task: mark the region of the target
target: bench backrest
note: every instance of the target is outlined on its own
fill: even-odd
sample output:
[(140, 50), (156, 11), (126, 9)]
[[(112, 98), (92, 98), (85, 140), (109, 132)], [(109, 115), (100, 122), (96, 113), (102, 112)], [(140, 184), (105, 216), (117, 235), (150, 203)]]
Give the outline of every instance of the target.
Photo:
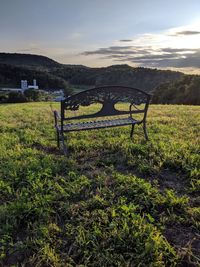
[[(107, 116), (113, 116), (126, 114), (130, 115), (136, 113), (144, 113), (144, 117), (146, 117), (146, 113), (148, 108), (148, 106), (150, 99), (150, 95), (147, 93), (135, 88), (119, 86), (103, 86), (105, 87), (100, 87), (92, 89), (87, 90), (74, 95), (68, 97), (61, 101), (61, 119), (66, 120), (91, 118)], [(65, 110), (69, 110), (73, 111), (77, 110), (82, 106), (88, 106), (95, 103), (98, 103), (102, 104), (102, 108), (97, 112), (93, 114), (84, 115), (69, 117), (65, 117)], [(121, 102), (130, 103), (129, 110), (117, 110), (115, 106), (116, 104)], [(141, 110), (136, 107), (133, 111), (131, 107), (141, 104), (145, 104)]]

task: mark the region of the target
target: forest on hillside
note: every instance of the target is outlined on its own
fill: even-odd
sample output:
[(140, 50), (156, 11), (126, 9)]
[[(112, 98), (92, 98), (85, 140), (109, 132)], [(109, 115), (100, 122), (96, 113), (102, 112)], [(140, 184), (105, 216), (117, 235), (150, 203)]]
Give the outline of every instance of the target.
[(184, 74), (177, 72), (139, 67), (135, 68), (127, 65), (113, 65), (113, 66), (98, 68), (89, 68), (81, 66), (77, 67), (71, 66), (64, 66), (57, 68), (52, 69), (51, 72), (53, 74), (67, 80), (70, 84), (83, 85), (95, 86), (112, 85), (118, 85), (129, 86), (141, 89), (145, 91), (149, 92), (156, 88), (156, 86), (167, 82), (176, 80), (181, 78)]
[(33, 75), (40, 83), (42, 88), (47, 90), (56, 86), (61, 88), (65, 85), (64, 81), (70, 85), (85, 86), (89, 86), (93, 87), (105, 85), (121, 85), (135, 87), (149, 92), (156, 88), (160, 84), (180, 79), (184, 74), (180, 72), (176, 72), (168, 70), (162, 70), (139, 67), (135, 68), (125, 64), (99, 68), (91, 68), (81, 65), (71, 65), (61, 64), (47, 57), (37, 55), (21, 54), (0, 53), (0, 87), (5, 86), (16, 86), (22, 78), (27, 80), (32, 79)]
[(14, 53), (0, 53), (0, 64), (14, 65), (17, 66), (27, 66), (48, 68), (57, 66), (61, 65), (59, 63), (47, 57), (39, 55), (28, 54)]
[(153, 94), (152, 102), (156, 104), (183, 104), (196, 105), (200, 105), (200, 76), (189, 75), (185, 75), (182, 79), (177, 81), (168, 83), (162, 84), (156, 88)]
[(19, 88), (21, 87), (20, 81), (26, 79), (31, 85), (33, 80), (33, 79), (37, 79), (37, 83), (39, 84), (40, 89), (48, 90), (50, 91), (51, 90), (67, 88), (67, 82), (63, 79), (59, 77), (49, 73), (47, 71), (34, 69), (30, 69), (25, 67), (21, 67), (12, 65), (0, 64), (0, 88), (6, 87), (10, 87)]
[(134, 87), (150, 93), (153, 95), (152, 100), (153, 103), (174, 104), (183, 104), (200, 105), (200, 75), (187, 75), (180, 72), (139, 67), (135, 68), (125, 64), (99, 68), (91, 68), (81, 65), (73, 65), (61, 64), (47, 57), (36, 55), (0, 53), (0, 87), (20, 87), (20, 79), (26, 79), (31, 83), (34, 78), (37, 79), (40, 88), (49, 91), (59, 89), (63, 89), (67, 92), (70, 92), (72, 88), (78, 87), (80, 91), (89, 88), (108, 85), (118, 85)]

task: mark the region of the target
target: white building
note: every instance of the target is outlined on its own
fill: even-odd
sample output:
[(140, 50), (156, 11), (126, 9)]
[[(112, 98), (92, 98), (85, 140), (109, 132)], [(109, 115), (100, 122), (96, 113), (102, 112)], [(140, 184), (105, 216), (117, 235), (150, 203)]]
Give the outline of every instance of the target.
[(28, 85), (28, 89), (39, 89), (39, 87), (37, 85), (36, 79), (33, 79), (33, 85)]
[(37, 84), (36, 79), (33, 79), (33, 85), (28, 85), (28, 84), (27, 80), (21, 80), (21, 88), (1, 88), (2, 91), (17, 92), (22, 92), (22, 94), (25, 90), (30, 89), (39, 89), (39, 88)]
[(0, 91), (11, 92), (23, 92), (21, 88), (0, 88)]
[(21, 87), (22, 91), (24, 91), (28, 89), (39, 89), (39, 87), (37, 85), (36, 79), (33, 79), (33, 85), (28, 85), (28, 84), (27, 80), (21, 80)]

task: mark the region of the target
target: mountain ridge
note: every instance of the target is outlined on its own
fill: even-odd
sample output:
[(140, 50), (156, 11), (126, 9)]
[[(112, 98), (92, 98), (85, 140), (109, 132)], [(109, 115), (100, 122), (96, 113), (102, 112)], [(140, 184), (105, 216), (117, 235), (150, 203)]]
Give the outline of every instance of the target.
[[(59, 89), (65, 89), (66, 91), (75, 88), (75, 90), (84, 90), (88, 88), (97, 87), (108, 85), (119, 85), (133, 87), (155, 94), (152, 100), (155, 103), (171, 103), (196, 104), (200, 103), (199, 94), (199, 87), (198, 87), (200, 76), (194, 75), (187, 75), (176, 71), (155, 69), (140, 67), (132, 67), (126, 64), (113, 65), (105, 67), (93, 68), (81, 65), (67, 64), (62, 64), (45, 56), (31, 54), (9, 53), (0, 53), (0, 86), (8, 87), (12, 86), (15, 87), (19, 86), (21, 78), (32, 82), (32, 79), (37, 79), (40, 88), (49, 91)], [(185, 97), (180, 97), (181, 94)]]
[(61, 64), (57, 62), (56, 61), (45, 56), (32, 54), (16, 53), (10, 53), (0, 52), (0, 63), (3, 64), (21, 66), (42, 66), (46, 67), (57, 66)]
[[(105, 67), (93, 68), (81, 65), (67, 64), (62, 64), (45, 56), (32, 54), (14, 53), (0, 53), (0, 87), (5, 86), (17, 86), (22, 78), (23, 79), (32, 80), (34, 77), (38, 82), (41, 89), (41, 86), (47, 90), (53, 87), (61, 88), (62, 85), (67, 88), (67, 84), (73, 87), (75, 86), (79, 86), (93, 87), (107, 85), (121, 85), (135, 87), (150, 92), (156, 88), (160, 84), (173, 81), (181, 78), (184, 74), (180, 72), (175, 72), (167, 70), (162, 70), (139, 67), (132, 67), (126, 64), (113, 65)], [(57, 83), (53, 82), (57, 79)], [(22, 68), (20, 73), (19, 68)], [(65, 86), (63, 81), (66, 81)], [(12, 71), (13, 73), (13, 80), (12, 77)], [(4, 67), (1, 65), (4, 64)], [(9, 78), (8, 80), (7, 74)]]

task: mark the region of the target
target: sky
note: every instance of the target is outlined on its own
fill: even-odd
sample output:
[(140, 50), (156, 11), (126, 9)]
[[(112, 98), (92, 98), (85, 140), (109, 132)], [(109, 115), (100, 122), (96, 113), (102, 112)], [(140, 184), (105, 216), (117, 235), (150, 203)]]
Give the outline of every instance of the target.
[(137, 67), (137, 66), (164, 69), (171, 69), (193, 74), (200, 73), (200, 0), (81, 0), (0, 0), (0, 52), (20, 53), (37, 54), (47, 56), (61, 63), (70, 64), (80, 64), (92, 67), (99, 67), (117, 64), (126, 64)]

